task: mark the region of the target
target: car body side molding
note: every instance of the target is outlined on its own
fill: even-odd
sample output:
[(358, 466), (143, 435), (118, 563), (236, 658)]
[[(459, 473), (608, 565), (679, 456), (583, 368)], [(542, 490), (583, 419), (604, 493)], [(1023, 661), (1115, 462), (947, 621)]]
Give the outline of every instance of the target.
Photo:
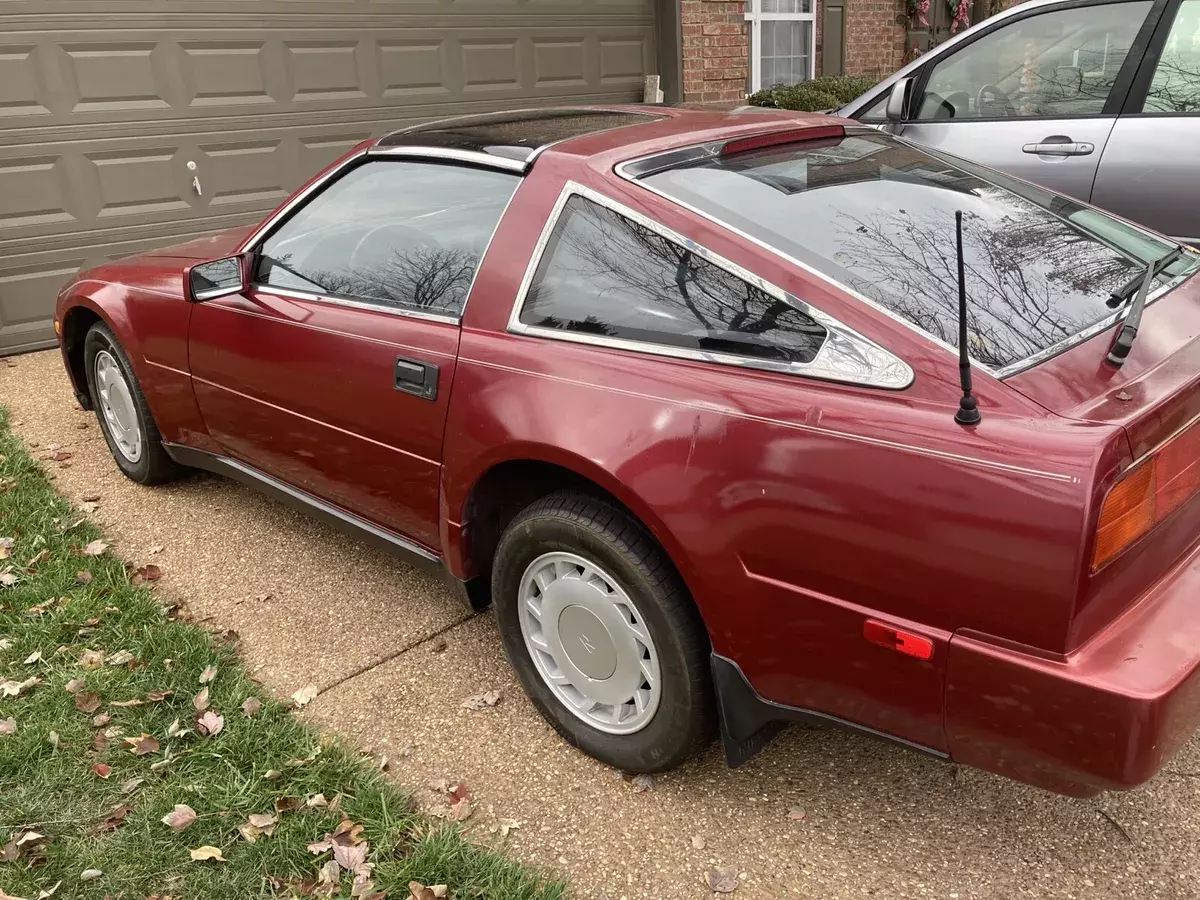
[(439, 555), (406, 538), (282, 481), (244, 462), (182, 444), (163, 442), (168, 454), (179, 464), (224, 476), (256, 489), (302, 512), (396, 555), (412, 566), (440, 577), (460, 600), (476, 611), (487, 605), (477, 586), (453, 577)]
[(788, 706), (765, 699), (755, 691), (736, 662), (717, 653), (711, 653), (711, 668), (719, 715), (722, 744), (728, 765), (735, 768), (752, 758), (790, 723), (822, 724), (834, 726), (885, 740), (945, 761), (951, 759), (947, 753), (862, 725), (818, 711)]

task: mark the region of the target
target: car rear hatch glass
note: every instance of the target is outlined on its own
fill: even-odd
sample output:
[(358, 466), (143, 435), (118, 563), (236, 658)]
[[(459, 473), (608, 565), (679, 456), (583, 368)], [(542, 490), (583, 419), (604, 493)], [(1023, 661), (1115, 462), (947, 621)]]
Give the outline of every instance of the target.
[[(710, 156), (696, 163), (651, 173), (640, 180), (649, 187), (735, 229), (850, 289), (862, 298), (953, 348), (958, 341), (955, 211), (963, 210), (968, 310), (968, 339), (971, 358), (1004, 376), (1062, 350), (1112, 324), (1119, 314), (1107, 304), (1111, 294), (1174, 245), (1149, 233), (1072, 200), (954, 158), (928, 153), (883, 134), (869, 132), (795, 142), (746, 152)], [(1157, 278), (1155, 296), (1196, 267), (1196, 258), (1188, 254)]]

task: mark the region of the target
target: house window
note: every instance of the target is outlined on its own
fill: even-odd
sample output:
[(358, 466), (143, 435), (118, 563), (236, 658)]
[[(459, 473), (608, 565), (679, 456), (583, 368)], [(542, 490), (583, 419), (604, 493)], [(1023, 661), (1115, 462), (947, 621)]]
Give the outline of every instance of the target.
[(747, 0), (745, 18), (750, 24), (751, 46), (751, 90), (755, 91), (775, 85), (797, 83), (812, 78), (815, 55), (815, 17), (813, 11), (813, 0)]

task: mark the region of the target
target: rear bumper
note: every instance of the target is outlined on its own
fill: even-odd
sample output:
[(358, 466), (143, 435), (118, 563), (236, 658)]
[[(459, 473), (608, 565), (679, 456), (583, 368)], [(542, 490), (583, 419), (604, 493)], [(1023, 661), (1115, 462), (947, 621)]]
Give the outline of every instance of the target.
[(1065, 660), (1044, 659), (988, 640), (985, 636), (959, 632), (951, 638), (947, 671), (946, 724), (951, 757), (958, 762), (983, 768), (1055, 791), (1080, 796), (1136, 786), (1153, 776), (1200, 725), (1200, 547), (1195, 549), (1135, 605)]

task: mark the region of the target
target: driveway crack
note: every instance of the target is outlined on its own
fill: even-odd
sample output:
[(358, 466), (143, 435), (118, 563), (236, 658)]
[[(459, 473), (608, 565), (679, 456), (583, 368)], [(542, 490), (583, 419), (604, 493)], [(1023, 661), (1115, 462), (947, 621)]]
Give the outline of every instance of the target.
[(480, 611), (470, 613), (454, 621), (419, 638), (411, 643), (368, 662), (357, 668), (318, 688), (317, 697), (351, 680), (369, 672), (383, 664), (393, 660), (429, 642), (478, 617), (484, 613)]

